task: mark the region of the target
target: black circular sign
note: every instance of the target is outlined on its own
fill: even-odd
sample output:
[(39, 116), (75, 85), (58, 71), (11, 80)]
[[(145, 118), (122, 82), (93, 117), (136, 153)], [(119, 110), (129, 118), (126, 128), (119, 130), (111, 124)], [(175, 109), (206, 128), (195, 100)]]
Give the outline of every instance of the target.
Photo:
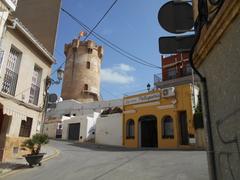
[(194, 23), (193, 16), (193, 10), (192, 5), (186, 2), (176, 2), (170, 1), (162, 6), (159, 11), (158, 16), (158, 20), (160, 25), (168, 32), (177, 34), (184, 33), (192, 29)]

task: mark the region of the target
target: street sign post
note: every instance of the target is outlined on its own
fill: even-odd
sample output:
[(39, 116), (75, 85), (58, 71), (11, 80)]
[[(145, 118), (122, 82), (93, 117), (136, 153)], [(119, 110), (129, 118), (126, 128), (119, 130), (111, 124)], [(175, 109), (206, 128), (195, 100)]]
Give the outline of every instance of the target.
[[(181, 1), (177, 2), (173, 1), (170, 1), (166, 3), (160, 8), (158, 15), (158, 19), (159, 23), (162, 27), (162, 28), (171, 33), (178, 34), (185, 33), (191, 31), (194, 25), (193, 14), (193, 9), (191, 4), (187, 2)], [(189, 52), (191, 49), (194, 43), (195, 37), (195, 35), (184, 35), (182, 36), (178, 36), (160, 37), (159, 40), (159, 49), (161, 54), (171, 54), (181, 52)]]

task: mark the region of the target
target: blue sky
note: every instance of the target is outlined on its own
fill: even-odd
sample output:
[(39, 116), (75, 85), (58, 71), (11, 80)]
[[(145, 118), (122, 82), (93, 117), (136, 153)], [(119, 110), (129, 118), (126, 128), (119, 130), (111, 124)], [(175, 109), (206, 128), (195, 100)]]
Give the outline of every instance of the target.
[[(146, 60), (151, 63), (156, 65), (161, 66), (160, 55), (158, 48), (158, 37), (168, 35), (160, 26), (157, 19), (158, 11), (162, 4), (166, 2), (165, 0), (119, 0), (113, 8), (100, 25), (99, 25), (95, 31), (96, 32), (122, 48), (141, 58)], [(102, 69), (101, 94), (104, 100), (113, 99), (122, 97), (124, 93), (142, 90), (146, 88), (147, 83), (150, 83), (153, 87), (153, 74), (160, 73), (160, 69), (154, 69), (137, 64), (122, 56), (115, 52), (111, 49), (103, 45), (104, 49), (104, 53)], [(62, 7), (70, 12), (80, 20), (90, 27), (93, 27), (107, 10), (114, 0), (62, 0)], [(78, 36), (79, 32), (84, 30), (70, 18), (62, 12), (61, 12), (58, 30), (55, 55), (58, 63), (52, 67), (54, 71), (65, 59), (63, 52), (64, 44), (71, 42), (72, 39)], [(51, 87), (50, 91), (60, 94), (61, 90), (61, 85), (55, 85)], [(90, 35), (89, 39), (95, 40), (100, 45), (103, 44)], [(52, 78), (56, 78), (55, 74)]]

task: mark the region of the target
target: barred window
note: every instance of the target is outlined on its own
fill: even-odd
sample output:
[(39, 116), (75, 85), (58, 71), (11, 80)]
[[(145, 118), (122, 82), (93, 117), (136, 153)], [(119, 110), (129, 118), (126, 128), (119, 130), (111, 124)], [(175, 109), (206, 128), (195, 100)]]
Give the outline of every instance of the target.
[(41, 79), (42, 73), (42, 69), (35, 65), (33, 74), (32, 78), (32, 82), (30, 90), (29, 103), (31, 103), (35, 105), (38, 105), (39, 94), (40, 90)]
[(22, 120), (20, 128), (19, 136), (22, 137), (30, 137), (31, 134), (32, 122), (33, 119), (29, 117), (27, 117), (27, 120)]
[(18, 74), (20, 65), (21, 57), (21, 52), (19, 52), (16, 48), (12, 47), (11, 47), (7, 63), (5, 76), (4, 77), (2, 88), (2, 92), (9, 94), (13, 96), (15, 95), (16, 88), (18, 79)]
[(127, 121), (126, 132), (126, 138), (130, 139), (134, 139), (134, 120), (131, 119)]
[(166, 138), (167, 140), (167, 138), (172, 139), (174, 138), (173, 121), (173, 120), (171, 116), (165, 116), (163, 119), (163, 124), (162, 122), (163, 130), (162, 138)]

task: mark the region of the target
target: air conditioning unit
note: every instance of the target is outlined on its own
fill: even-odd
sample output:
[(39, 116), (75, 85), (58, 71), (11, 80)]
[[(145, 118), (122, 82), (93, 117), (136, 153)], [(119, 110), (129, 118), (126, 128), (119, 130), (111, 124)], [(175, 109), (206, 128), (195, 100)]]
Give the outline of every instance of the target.
[(170, 88), (166, 88), (162, 89), (162, 97), (170, 97), (175, 96), (175, 87), (168, 87)]

